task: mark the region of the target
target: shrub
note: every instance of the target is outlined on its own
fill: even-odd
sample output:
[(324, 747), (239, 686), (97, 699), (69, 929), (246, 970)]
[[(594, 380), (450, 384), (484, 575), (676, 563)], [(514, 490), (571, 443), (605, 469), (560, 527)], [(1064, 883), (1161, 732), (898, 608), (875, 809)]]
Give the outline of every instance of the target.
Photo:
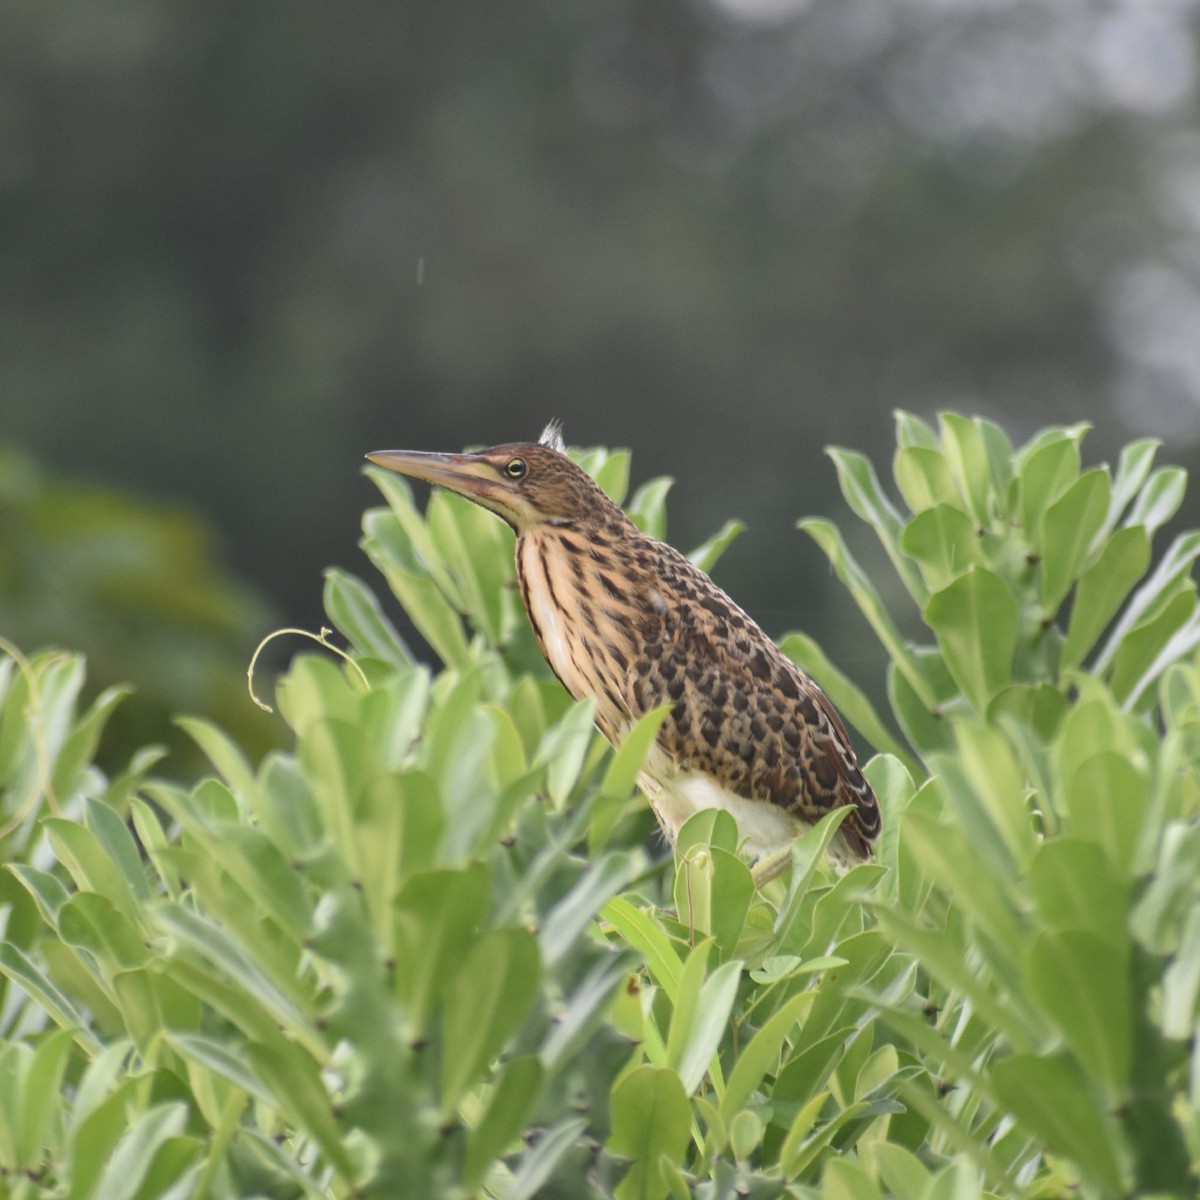
[[(403, 479), (372, 473), (388, 504), (364, 516), (364, 549), (444, 665), (435, 675), (415, 661), (363, 580), (331, 570), (325, 608), (352, 648), (353, 667), (301, 654), (277, 691), (290, 745), (253, 767), (233, 739), (206, 721), (184, 723), (217, 772), (189, 790), (153, 777), (145, 754), (110, 781), (89, 764), (114, 694), (78, 713), (79, 659), (46, 654), (4, 672), (0, 756), (9, 820), (0, 1140), (1, 1194), (141, 1200), (153, 1197), (824, 1197), (1193, 1194), (1200, 1147), (1200, 1061), (1194, 1052), (1200, 978), (1197, 604), (1191, 573), (1200, 535), (1178, 537), (1151, 571), (1150, 540), (1182, 498), (1182, 472), (1152, 468), (1153, 443), (1129, 446), (1114, 471), (1080, 469), (1081, 428), (1048, 430), (1015, 452), (996, 425), (945, 414), (938, 430), (902, 413), (894, 473), (905, 513), (859, 454), (832, 451), (847, 502), (875, 529), (932, 640), (911, 643), (831, 523), (804, 521), (886, 648), (893, 728), (803, 635), (783, 640), (879, 752), (866, 768), (886, 813), (877, 859), (834, 875), (823, 859), (838, 813), (796, 842), (791, 873), (756, 894), (726, 816), (700, 813), (683, 828), (676, 858), (665, 855), (633, 781), (656, 728), (652, 714), (614, 754), (544, 669), (518, 605), (507, 530), (469, 503), (439, 492), (422, 515)], [(580, 458), (618, 501), (625, 495), (629, 457), (595, 450)], [(629, 500), (639, 525), (662, 533), (666, 485), (654, 480)], [(710, 567), (738, 528), (732, 522), (693, 556)]]

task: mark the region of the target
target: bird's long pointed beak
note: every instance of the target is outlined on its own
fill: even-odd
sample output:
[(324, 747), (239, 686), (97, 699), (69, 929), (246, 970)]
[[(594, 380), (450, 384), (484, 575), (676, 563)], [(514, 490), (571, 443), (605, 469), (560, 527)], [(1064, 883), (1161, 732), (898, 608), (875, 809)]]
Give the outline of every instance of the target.
[(480, 456), (397, 450), (370, 452), (365, 457), (373, 463), (386, 469), (439, 486), (470, 497), (478, 496), (497, 482), (493, 467)]

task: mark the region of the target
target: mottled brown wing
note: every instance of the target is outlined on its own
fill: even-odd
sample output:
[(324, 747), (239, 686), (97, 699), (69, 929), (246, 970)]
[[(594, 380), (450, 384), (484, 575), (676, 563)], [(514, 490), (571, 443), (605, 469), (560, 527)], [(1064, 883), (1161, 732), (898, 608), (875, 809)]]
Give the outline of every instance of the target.
[(832, 706), (817, 685), (784, 656), (750, 619), (701, 575), (703, 590), (690, 578), (671, 580), (675, 594), (662, 606), (631, 674), (634, 716), (666, 701), (674, 704), (658, 740), (681, 771), (706, 771), (736, 795), (769, 801), (811, 823), (838, 806), (853, 806), (841, 829), (847, 849), (857, 858), (866, 858), (882, 824), (876, 798), (859, 768), (847, 733)]

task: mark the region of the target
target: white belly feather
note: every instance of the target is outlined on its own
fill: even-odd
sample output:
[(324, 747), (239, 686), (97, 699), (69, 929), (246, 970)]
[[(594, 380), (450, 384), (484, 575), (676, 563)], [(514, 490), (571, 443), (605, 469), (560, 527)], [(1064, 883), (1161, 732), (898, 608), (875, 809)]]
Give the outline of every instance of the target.
[(724, 789), (712, 776), (699, 772), (673, 773), (666, 753), (656, 746), (652, 749), (638, 783), (647, 796), (667, 836), (673, 845), (682, 826), (695, 812), (715, 808), (729, 812), (737, 824), (740, 842), (746, 851), (756, 858), (778, 851), (791, 842), (797, 833), (798, 823), (791, 815), (774, 805), (760, 800), (749, 800)]

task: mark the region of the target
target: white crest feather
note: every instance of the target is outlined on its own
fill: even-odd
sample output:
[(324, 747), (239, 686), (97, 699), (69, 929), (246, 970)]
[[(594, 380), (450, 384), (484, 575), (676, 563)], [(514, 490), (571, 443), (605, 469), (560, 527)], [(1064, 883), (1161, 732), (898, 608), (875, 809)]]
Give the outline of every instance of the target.
[(562, 431), (562, 422), (555, 417), (546, 425), (539, 439), (539, 444), (564, 454), (566, 448)]

